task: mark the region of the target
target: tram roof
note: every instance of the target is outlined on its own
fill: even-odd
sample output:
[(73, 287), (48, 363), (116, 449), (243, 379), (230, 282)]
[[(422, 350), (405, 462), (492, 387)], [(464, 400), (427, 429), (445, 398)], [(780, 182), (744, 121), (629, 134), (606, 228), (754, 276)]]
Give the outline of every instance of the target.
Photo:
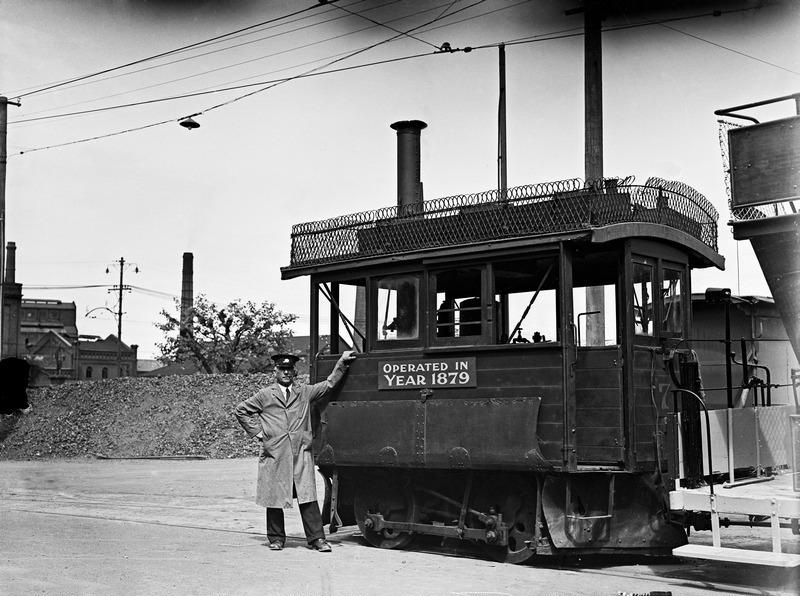
[(413, 260), (468, 251), (476, 253), (503, 248), (511, 249), (566, 240), (586, 240), (598, 244), (635, 236), (659, 239), (679, 246), (688, 253), (694, 267), (724, 267), (724, 258), (717, 253), (717, 211), (701, 193), (681, 182), (650, 178), (643, 184), (635, 184), (631, 178), (607, 178), (588, 183), (575, 179), (509, 188), (503, 196), (498, 190), (436, 199), (413, 205), (387, 207), (293, 226), (290, 265), (281, 269), (283, 279), (319, 272)]

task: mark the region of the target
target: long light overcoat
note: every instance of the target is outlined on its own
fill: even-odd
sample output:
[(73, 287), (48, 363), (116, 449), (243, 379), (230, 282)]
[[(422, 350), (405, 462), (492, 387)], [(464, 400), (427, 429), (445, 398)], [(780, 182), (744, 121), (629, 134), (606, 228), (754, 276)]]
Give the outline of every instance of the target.
[(259, 460), (256, 499), (256, 503), (264, 507), (277, 508), (291, 508), (294, 486), (299, 504), (317, 500), (312, 449), (311, 405), (326, 396), (341, 380), (348, 366), (340, 361), (325, 381), (311, 385), (293, 385), (287, 400), (285, 387), (275, 383), (259, 391), (236, 406), (234, 414), (250, 438), (255, 437), (259, 432), (263, 433)]

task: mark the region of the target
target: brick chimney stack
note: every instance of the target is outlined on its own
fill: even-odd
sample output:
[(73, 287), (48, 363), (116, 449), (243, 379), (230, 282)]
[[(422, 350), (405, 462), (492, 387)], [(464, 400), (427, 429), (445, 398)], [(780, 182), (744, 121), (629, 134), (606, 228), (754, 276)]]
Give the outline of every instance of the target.
[(15, 242), (8, 242), (6, 249), (6, 262), (4, 283), (15, 283), (15, 260), (16, 246)]
[(21, 353), (20, 338), (21, 307), (22, 295), (22, 285), (15, 282), (15, 260), (16, 246), (15, 242), (7, 242), (5, 249), (5, 270), (3, 274), (3, 287), (2, 332), (2, 337), (0, 343), (0, 358), (11, 357), (19, 357)]
[(182, 280), (181, 302), (180, 311), (180, 317), (182, 332), (184, 327), (190, 327), (190, 312), (193, 306), (193, 253), (186, 251), (183, 255)]

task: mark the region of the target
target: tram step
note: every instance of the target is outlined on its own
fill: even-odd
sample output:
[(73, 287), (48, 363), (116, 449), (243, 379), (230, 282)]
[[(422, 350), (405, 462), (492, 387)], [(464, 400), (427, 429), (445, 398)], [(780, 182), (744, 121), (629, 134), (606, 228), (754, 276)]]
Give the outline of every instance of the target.
[(764, 565), (776, 567), (795, 567), (800, 566), (800, 555), (767, 551), (759, 551), (744, 549), (687, 544), (672, 550), (673, 555), (678, 557), (704, 559), (739, 563)]

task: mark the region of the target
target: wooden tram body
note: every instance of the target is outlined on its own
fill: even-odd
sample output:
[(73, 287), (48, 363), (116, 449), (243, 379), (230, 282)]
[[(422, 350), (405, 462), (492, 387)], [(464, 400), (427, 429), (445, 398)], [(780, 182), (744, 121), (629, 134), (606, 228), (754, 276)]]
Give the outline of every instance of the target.
[[(283, 279), (311, 276), (311, 381), (325, 379), (343, 350), (355, 348), (359, 353), (341, 387), (314, 419), (316, 464), (331, 482), (330, 527), (357, 522), (369, 543), (388, 548), (406, 545), (416, 533), (478, 541), (500, 560), (520, 563), (535, 554), (617, 552), (662, 554), (687, 541), (683, 526), (670, 521), (663, 435), (666, 415), (672, 409), (671, 380), (664, 367), (664, 345), (691, 345), (690, 269), (724, 264), (717, 251), (716, 211), (702, 195), (682, 184), (653, 178), (638, 186), (630, 179), (603, 179), (587, 185), (575, 180), (407, 204), (293, 227), (291, 265), (282, 269)], [(605, 309), (587, 312), (583, 299), (586, 288), (605, 289)], [(604, 321), (606, 329), (602, 337), (589, 333), (585, 322), (593, 316)]]

